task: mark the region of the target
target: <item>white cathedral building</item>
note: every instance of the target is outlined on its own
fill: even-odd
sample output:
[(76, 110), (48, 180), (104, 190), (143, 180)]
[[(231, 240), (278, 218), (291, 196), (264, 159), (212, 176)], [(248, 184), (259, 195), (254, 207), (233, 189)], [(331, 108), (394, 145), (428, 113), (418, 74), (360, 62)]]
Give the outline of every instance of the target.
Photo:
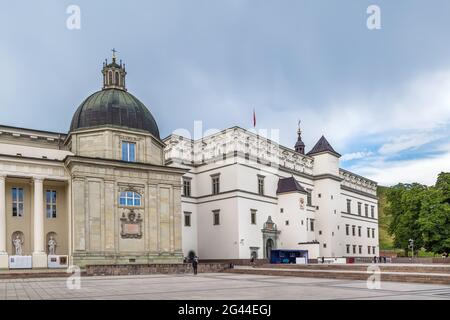
[(299, 131), (294, 150), (248, 130), (234, 127), (194, 140), (173, 134), (161, 140), (156, 121), (146, 106), (126, 90), (126, 67), (113, 56), (112, 62), (103, 64), (103, 88), (85, 99), (75, 111), (68, 134), (0, 125), (0, 268), (45, 268), (71, 265), (110, 264), (181, 263), (184, 257), (195, 254), (202, 260), (231, 260), (255, 258), (269, 258), (274, 250), (303, 251), (311, 260), (320, 257), (370, 257), (378, 254), (377, 183), (339, 168), (339, 155), (323, 136), (307, 154)]

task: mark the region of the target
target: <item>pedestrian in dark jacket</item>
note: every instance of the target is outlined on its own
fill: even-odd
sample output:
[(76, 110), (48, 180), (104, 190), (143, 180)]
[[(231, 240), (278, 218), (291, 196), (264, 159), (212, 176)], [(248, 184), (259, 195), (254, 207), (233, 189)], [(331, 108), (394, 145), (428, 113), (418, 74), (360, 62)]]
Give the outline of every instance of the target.
[(193, 271), (194, 269), (194, 275), (197, 275), (198, 262), (198, 258), (199, 257), (195, 256), (192, 261)]

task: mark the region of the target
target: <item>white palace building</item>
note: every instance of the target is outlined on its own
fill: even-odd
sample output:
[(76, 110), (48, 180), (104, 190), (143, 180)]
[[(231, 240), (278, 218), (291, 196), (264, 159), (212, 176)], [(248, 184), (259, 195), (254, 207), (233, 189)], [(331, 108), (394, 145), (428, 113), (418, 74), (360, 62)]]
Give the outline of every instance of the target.
[(378, 254), (377, 183), (339, 168), (339, 155), (323, 136), (306, 155), (300, 129), (294, 149), (282, 146), (271, 140), (239, 127), (234, 127), (194, 140), (173, 134), (164, 139), (160, 138), (157, 123), (145, 105), (127, 91), (125, 83), (126, 67), (113, 56), (112, 62), (103, 64), (103, 88), (85, 99), (75, 111), (68, 133), (58, 133), (0, 125), (0, 269), (63, 267), (70, 265), (109, 264), (178, 263), (185, 257), (195, 254), (202, 260), (230, 260), (256, 258), (269, 258), (277, 250), (304, 252), (310, 260), (320, 257), (372, 257)]

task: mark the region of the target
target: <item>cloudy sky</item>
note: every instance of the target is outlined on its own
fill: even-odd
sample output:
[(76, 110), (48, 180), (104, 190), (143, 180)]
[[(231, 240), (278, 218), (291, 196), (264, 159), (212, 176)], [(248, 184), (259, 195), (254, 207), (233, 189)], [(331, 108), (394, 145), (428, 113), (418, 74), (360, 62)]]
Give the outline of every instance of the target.
[[(323, 134), (342, 155), (341, 166), (385, 185), (415, 181), (433, 185), (438, 172), (450, 170), (450, 2), (446, 0), (419, 1), (345, 0), (295, 0), (265, 1), (255, 0), (75, 1), (50, 0), (32, 1), (2, 1), (0, 15), (0, 124), (62, 132), (67, 132), (73, 113), (84, 98), (101, 87), (101, 64), (114, 47), (127, 66), (127, 85), (129, 90), (148, 106), (158, 122), (162, 138), (179, 128), (193, 129), (194, 121), (202, 120), (204, 129), (229, 127), (236, 125), (246, 128), (252, 127), (252, 109), (256, 110), (258, 128), (280, 129), (280, 142), (292, 147), (296, 139), (297, 120), (301, 118), (304, 139), (308, 151)], [(67, 7), (76, 4), (81, 10), (81, 30), (71, 30), (66, 27)], [(367, 6), (377, 4), (381, 10), (381, 30), (367, 29)]]

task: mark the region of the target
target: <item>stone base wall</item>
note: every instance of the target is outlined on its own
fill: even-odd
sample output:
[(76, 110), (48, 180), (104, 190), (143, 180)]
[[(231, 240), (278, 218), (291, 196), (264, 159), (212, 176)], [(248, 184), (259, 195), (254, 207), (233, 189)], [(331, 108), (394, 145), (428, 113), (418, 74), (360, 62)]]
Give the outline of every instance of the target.
[(410, 257), (398, 257), (396, 258), (392, 258), (392, 263), (411, 263), (418, 264), (416, 263), (423, 264), (450, 264), (450, 258), (435, 258), (415, 257), (412, 261)]
[[(229, 265), (231, 263), (234, 265), (239, 265), (250, 266), (251, 264), (251, 260), (249, 259), (220, 259), (204, 260), (200, 259), (201, 264), (202, 263), (216, 263), (225, 264)], [(259, 266), (262, 265), (269, 263), (268, 259), (256, 259), (254, 263), (254, 264)]]
[[(136, 275), (159, 274), (192, 274), (193, 272), (192, 264), (182, 263), (177, 264), (138, 264), (116, 265), (87, 265), (85, 268), (85, 274), (88, 276), (113, 275)], [(198, 268), (198, 273), (221, 272), (229, 268), (229, 264), (217, 263), (199, 263)]]
[(183, 259), (182, 254), (152, 255), (122, 255), (100, 254), (87, 254), (75, 253), (72, 258), (72, 264), (83, 268), (89, 265), (128, 265), (126, 264), (135, 265), (165, 264), (178, 264), (182, 263)]

